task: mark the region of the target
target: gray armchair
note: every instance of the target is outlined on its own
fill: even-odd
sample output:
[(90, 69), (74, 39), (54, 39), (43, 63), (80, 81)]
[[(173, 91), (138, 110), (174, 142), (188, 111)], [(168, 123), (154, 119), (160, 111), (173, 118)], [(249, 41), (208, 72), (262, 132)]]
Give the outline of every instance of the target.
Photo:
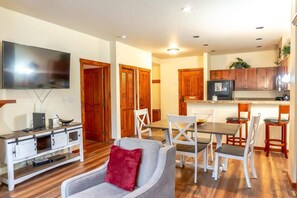
[(117, 197), (132, 198), (136, 197), (143, 198), (150, 198), (154, 197), (171, 198), (175, 197), (175, 148), (171, 146), (162, 147), (161, 142), (150, 140), (131, 138), (125, 138), (114, 141), (114, 144), (123, 148), (131, 150), (137, 148), (143, 148), (142, 157), (137, 180), (137, 185), (134, 191), (131, 192), (124, 190), (104, 181), (107, 168), (107, 161), (105, 164), (98, 168), (89, 172), (76, 176), (67, 180), (62, 183), (61, 190), (62, 198), (70, 197), (73, 198), (83, 198), (81, 197), (93, 198), (98, 197), (103, 198), (108, 197), (119, 198)]

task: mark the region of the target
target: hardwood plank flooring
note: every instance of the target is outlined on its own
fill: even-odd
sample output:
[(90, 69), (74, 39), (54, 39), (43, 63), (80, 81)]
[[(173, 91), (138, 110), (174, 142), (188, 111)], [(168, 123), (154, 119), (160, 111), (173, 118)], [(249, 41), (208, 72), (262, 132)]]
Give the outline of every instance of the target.
[[(212, 177), (212, 171), (204, 173), (202, 169), (198, 169), (198, 184), (193, 184), (193, 174), (194, 170), (192, 166), (187, 166), (180, 168), (177, 164), (176, 171), (176, 187), (175, 194), (177, 198), (205, 197), (209, 198), (226, 197), (266, 197), (296, 197), (295, 192), (290, 189), (286, 174), (287, 166), (287, 160), (283, 157), (281, 153), (271, 153), (270, 157), (266, 157), (264, 151), (256, 151), (255, 156), (256, 168), (259, 179), (251, 179), (252, 189), (247, 188), (244, 176), (242, 162), (234, 160), (229, 160), (228, 167), (228, 171), (221, 174), (218, 181), (214, 181)], [(37, 198), (56, 198), (60, 197), (60, 188), (62, 181), (73, 176), (93, 169), (101, 165), (108, 159), (111, 143), (99, 143), (88, 141), (86, 148), (85, 159), (83, 163), (79, 162), (75, 162), (47, 172), (39, 175), (15, 186), (14, 190), (9, 192), (5, 184), (0, 185), (0, 198), (24, 198), (28, 197)]]

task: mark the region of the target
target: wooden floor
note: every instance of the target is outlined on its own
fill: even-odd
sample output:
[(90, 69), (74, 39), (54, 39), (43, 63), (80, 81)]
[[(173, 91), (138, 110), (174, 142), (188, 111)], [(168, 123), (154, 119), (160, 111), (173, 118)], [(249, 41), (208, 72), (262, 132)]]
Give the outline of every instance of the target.
[[(234, 160), (229, 160), (228, 172), (222, 173), (218, 181), (214, 181), (211, 176), (212, 170), (205, 173), (200, 168), (198, 172), (198, 184), (193, 184), (193, 167), (187, 166), (183, 168), (176, 167), (176, 197), (184, 198), (197, 197), (209, 198), (226, 197), (274, 197), (296, 197), (295, 192), (290, 189), (286, 174), (287, 168), (287, 160), (278, 153), (271, 153), (271, 156), (267, 158), (263, 151), (256, 151), (255, 156), (256, 168), (259, 179), (251, 179), (252, 185), (252, 189), (247, 188), (244, 176), (242, 163)], [(0, 198), (13, 197), (21, 198), (30, 197), (51, 198), (60, 197), (60, 184), (66, 179), (73, 176), (93, 169), (104, 163), (108, 157), (111, 143), (100, 143), (88, 142), (86, 148), (85, 159), (83, 163), (79, 162), (72, 163), (53, 170), (49, 171), (17, 185), (13, 191), (9, 192), (5, 183), (0, 188)]]

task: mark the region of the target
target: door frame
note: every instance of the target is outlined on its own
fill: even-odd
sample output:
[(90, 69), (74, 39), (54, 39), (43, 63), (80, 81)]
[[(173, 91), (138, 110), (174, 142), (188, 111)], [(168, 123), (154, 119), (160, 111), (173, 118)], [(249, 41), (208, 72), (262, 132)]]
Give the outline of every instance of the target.
[(83, 139), (84, 147), (86, 146), (86, 142), (85, 125), (85, 110), (84, 89), (84, 66), (86, 65), (90, 65), (99, 68), (103, 68), (103, 71), (105, 75), (104, 80), (105, 87), (104, 92), (104, 97), (105, 101), (104, 106), (104, 111), (105, 117), (104, 115), (104, 120), (105, 126), (104, 124), (105, 138), (104, 136), (105, 142), (107, 142), (111, 140), (111, 91), (110, 70), (110, 65), (111, 64), (102, 62), (91, 60), (80, 58), (80, 75), (81, 95), (81, 114), (83, 130)]

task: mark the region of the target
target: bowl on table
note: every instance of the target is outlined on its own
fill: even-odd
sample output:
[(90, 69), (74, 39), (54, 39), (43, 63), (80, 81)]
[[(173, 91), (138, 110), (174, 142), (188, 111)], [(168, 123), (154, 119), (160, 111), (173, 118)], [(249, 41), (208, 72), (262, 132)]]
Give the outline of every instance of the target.
[(207, 119), (197, 119), (196, 121), (198, 126), (203, 124), (203, 123), (207, 122)]

